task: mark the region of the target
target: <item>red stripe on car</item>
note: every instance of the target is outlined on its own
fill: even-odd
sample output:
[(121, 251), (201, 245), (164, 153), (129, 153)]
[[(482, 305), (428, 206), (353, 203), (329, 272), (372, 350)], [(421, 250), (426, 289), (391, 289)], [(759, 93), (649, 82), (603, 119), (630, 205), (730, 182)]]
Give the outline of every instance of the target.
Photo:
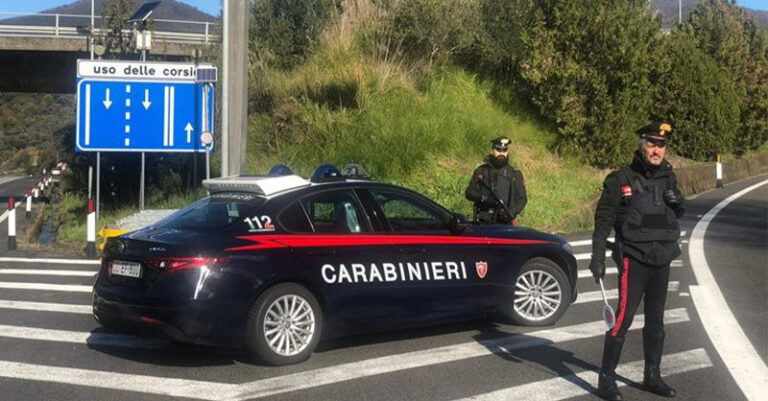
[(514, 245), (555, 244), (551, 241), (522, 239), (512, 239), (477, 237), (454, 237), (430, 235), (289, 235), (262, 235), (240, 236), (239, 239), (256, 242), (256, 244), (230, 248), (226, 251), (237, 251), (294, 247), (353, 246), (388, 245)]

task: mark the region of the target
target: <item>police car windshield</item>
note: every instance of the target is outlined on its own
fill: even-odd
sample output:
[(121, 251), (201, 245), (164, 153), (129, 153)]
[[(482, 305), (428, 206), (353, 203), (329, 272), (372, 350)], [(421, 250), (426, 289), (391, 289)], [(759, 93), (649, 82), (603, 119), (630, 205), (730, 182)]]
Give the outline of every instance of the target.
[(263, 197), (255, 194), (243, 193), (215, 193), (210, 196), (193, 203), (155, 224), (154, 227), (195, 230), (213, 230), (226, 228), (232, 224), (241, 221), (246, 217), (254, 213), (254, 209), (259, 207), (267, 200)]

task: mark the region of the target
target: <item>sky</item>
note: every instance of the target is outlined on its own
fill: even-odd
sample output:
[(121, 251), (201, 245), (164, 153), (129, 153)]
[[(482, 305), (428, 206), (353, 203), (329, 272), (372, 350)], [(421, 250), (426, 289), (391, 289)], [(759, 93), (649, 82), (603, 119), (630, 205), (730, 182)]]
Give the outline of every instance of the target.
[[(75, 2), (77, 0), (0, 0), (0, 12), (38, 12), (59, 6)], [(197, 8), (202, 11), (215, 16), (220, 15), (220, 0), (176, 0)], [(764, 1), (768, 2), (768, 0), (757, 0)]]
[[(0, 12), (37, 12), (58, 6), (74, 2), (74, 0), (0, 0)], [(220, 0), (176, 0), (195, 7), (209, 14), (216, 16), (220, 14)], [(745, 7), (761, 10), (768, 10), (768, 0), (737, 0), (738, 4)]]

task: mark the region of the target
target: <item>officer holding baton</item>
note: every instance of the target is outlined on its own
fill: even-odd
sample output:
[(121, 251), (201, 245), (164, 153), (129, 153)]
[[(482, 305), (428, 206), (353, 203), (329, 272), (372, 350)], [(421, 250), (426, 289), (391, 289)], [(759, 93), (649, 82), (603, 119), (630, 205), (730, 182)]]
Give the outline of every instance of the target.
[(606, 400), (619, 401), (624, 400), (616, 385), (615, 369), (618, 364), (624, 340), (640, 302), (644, 298), (645, 325), (643, 329), (643, 341), (645, 364), (643, 385), (646, 390), (665, 397), (674, 397), (676, 392), (661, 379), (660, 365), (665, 333), (663, 318), (670, 271), (670, 262), (680, 254), (678, 243), (680, 232), (678, 220), (684, 214), (683, 199), (671, 166), (665, 159), (667, 142), (672, 132), (671, 124), (664, 122), (655, 122), (638, 130), (639, 145), (632, 162), (607, 176), (595, 214), (595, 227), (592, 240), (592, 257), (589, 267), (596, 281), (602, 280), (606, 269), (605, 262), (606, 242), (611, 230), (615, 230), (616, 239), (612, 255), (618, 267), (619, 299), (615, 326), (606, 333), (597, 394)]

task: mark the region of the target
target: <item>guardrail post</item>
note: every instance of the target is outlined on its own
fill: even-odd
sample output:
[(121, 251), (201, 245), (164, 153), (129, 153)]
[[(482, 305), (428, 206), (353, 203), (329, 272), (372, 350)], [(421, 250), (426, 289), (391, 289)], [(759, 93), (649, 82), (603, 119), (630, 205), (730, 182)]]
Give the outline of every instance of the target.
[(59, 36), (59, 15), (58, 12), (55, 16), (55, 36)]
[(716, 167), (716, 188), (723, 188), (723, 175), (721, 159), (720, 155), (717, 156)]
[(26, 200), (26, 204), (25, 219), (30, 219), (31, 215), (32, 199), (32, 194), (31, 190), (28, 190), (27, 193)]
[(8, 218), (8, 250), (17, 250), (16, 233), (16, 215), (14, 198), (10, 196), (8, 203), (8, 209), (9, 213)]
[(96, 226), (94, 206), (94, 202), (92, 198), (88, 198), (88, 203), (87, 228), (87, 236), (86, 257), (96, 257), (95, 236)]

